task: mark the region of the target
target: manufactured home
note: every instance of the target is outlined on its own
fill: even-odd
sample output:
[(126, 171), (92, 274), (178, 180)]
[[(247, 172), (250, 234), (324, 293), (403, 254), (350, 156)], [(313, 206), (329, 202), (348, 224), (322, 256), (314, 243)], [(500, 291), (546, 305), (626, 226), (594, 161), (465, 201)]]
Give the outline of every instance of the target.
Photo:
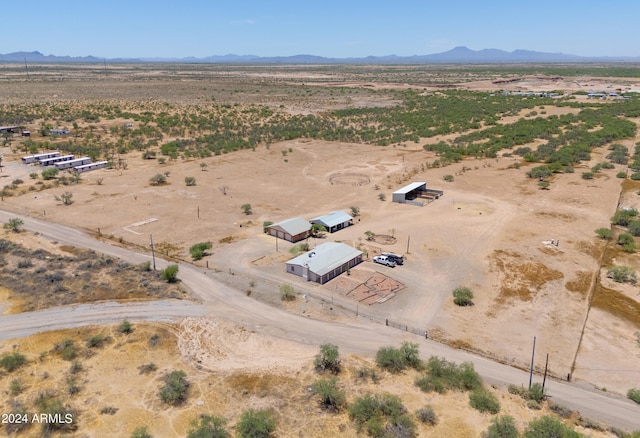
[(286, 272), (300, 276), (305, 280), (323, 284), (362, 262), (362, 258), (363, 252), (347, 245), (343, 243), (333, 242), (326, 242), (309, 251), (286, 262)]
[(39, 160), (40, 165), (43, 166), (50, 166), (60, 162), (69, 161), (74, 159), (74, 155), (66, 155), (62, 156), (58, 156), (50, 158), (44, 159)]
[(47, 159), (56, 157), (60, 156), (60, 152), (56, 151), (56, 152), (45, 153), (33, 155), (22, 157), (22, 163), (26, 164), (30, 164), (38, 162), (44, 159)]
[(98, 161), (100, 162), (96, 162), (77, 166), (74, 167), (74, 171), (75, 171), (80, 173), (107, 167), (108, 161)]
[(79, 158), (66, 161), (59, 162), (54, 164), (60, 170), (72, 168), (77, 166), (84, 165), (91, 163), (91, 159), (88, 157), (81, 157), (83, 158)]

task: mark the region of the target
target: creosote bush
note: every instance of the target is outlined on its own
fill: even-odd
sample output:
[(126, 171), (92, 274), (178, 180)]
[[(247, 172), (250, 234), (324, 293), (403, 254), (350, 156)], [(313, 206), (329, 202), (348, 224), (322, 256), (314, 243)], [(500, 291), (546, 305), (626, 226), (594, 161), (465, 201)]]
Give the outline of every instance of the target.
[(477, 388), (469, 394), (470, 405), (477, 410), (481, 412), (488, 412), (492, 414), (497, 414), (500, 410), (500, 405), (499, 401), (495, 395), (487, 390), (483, 388)]
[(338, 374), (341, 370), (341, 360), (339, 356), (339, 351), (336, 345), (327, 343), (320, 346), (320, 352), (316, 356), (314, 360), (314, 366), (317, 372), (321, 372), (328, 371), (334, 374)]
[(344, 392), (338, 388), (338, 381), (336, 377), (328, 379), (322, 379), (315, 381), (312, 387), (315, 394), (319, 396), (320, 401), (320, 405), (323, 409), (334, 412), (341, 410), (346, 404), (346, 397)]
[(281, 301), (295, 301), (296, 299), (296, 295), (293, 286), (286, 284), (284, 284), (280, 286), (280, 295)]
[(467, 287), (459, 287), (453, 290), (454, 303), (459, 306), (470, 306), (474, 304), (472, 300), (473, 296), (473, 292)]
[(25, 356), (18, 352), (11, 353), (5, 353), (0, 356), (0, 367), (4, 368), (7, 372), (11, 372), (19, 368), (24, 365), (27, 361)]
[(177, 280), (177, 275), (179, 270), (179, 266), (175, 264), (174, 264), (167, 266), (161, 273), (161, 275), (162, 279), (163, 279), (169, 283), (175, 283)]
[(379, 367), (387, 370), (393, 373), (398, 373), (410, 367), (413, 368), (418, 369), (422, 366), (418, 353), (418, 344), (406, 342), (398, 349), (391, 347), (384, 347), (378, 350), (376, 354), (376, 363)]
[(174, 371), (164, 377), (165, 385), (160, 390), (159, 396), (163, 402), (169, 404), (176, 406), (181, 404), (186, 401), (190, 384), (186, 379), (186, 373), (183, 371)]
[(267, 410), (258, 410), (250, 409), (243, 412), (238, 423), (237, 422), (236, 429), (240, 438), (268, 438), (272, 436), (276, 427), (275, 419), (271, 411)]

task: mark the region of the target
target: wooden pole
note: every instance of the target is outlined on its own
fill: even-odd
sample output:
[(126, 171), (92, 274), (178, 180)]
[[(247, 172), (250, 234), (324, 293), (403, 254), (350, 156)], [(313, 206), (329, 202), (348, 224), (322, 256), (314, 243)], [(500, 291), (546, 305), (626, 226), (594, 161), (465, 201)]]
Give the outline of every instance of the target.
[(544, 391), (547, 374), (548, 366), (549, 355), (547, 352), (546, 359), (545, 368), (542, 385), (543, 393), (544, 395)]
[(156, 269), (156, 265), (155, 258), (154, 247), (151, 233), (150, 236), (150, 247), (152, 252), (153, 268), (154, 272)]
[(409, 234), (407, 241), (407, 248), (406, 253), (409, 254), (410, 254), (409, 248), (410, 242), (410, 236)]
[(532, 358), (531, 363), (530, 372), (529, 389), (531, 389), (532, 383), (532, 377), (534, 364), (535, 348), (536, 341), (536, 337), (534, 336), (533, 346), (532, 353)]

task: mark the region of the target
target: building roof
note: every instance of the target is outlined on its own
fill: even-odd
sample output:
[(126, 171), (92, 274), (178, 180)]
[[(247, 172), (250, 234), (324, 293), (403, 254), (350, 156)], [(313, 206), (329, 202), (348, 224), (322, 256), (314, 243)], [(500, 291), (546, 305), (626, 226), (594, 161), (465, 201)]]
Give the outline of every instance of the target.
[(310, 271), (320, 276), (324, 275), (336, 268), (361, 255), (362, 252), (343, 243), (333, 242), (327, 242), (317, 246), (312, 250), (296, 257), (288, 261), (287, 264), (302, 266), (307, 265)]
[(300, 217), (288, 219), (271, 225), (268, 227), (278, 227), (287, 233), (293, 236), (303, 233), (310, 230), (311, 224), (306, 220)]
[(421, 187), (422, 185), (426, 186), (426, 182), (413, 182), (404, 187), (401, 188), (392, 193), (395, 194), (406, 194)]
[(327, 227), (332, 227), (337, 225), (343, 223), (353, 220), (353, 217), (346, 213), (342, 211), (335, 211), (326, 215), (317, 217), (310, 220), (313, 223), (318, 222)]

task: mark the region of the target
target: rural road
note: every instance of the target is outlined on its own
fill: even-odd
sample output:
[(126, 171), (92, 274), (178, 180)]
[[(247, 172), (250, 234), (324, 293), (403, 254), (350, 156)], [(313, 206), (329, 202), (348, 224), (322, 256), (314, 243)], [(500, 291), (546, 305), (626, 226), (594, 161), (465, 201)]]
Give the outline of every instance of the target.
[[(363, 319), (355, 319), (347, 323), (320, 321), (291, 314), (252, 299), (216, 280), (213, 275), (191, 265), (182, 263), (180, 267), (180, 279), (198, 298), (201, 303), (179, 300), (165, 300), (120, 304), (112, 302), (69, 306), (13, 315), (0, 315), (0, 340), (24, 337), (37, 332), (95, 324), (112, 323), (127, 318), (133, 321), (148, 320), (173, 320), (188, 316), (207, 316), (228, 320), (260, 333), (313, 346), (328, 342), (338, 345), (341, 351), (373, 357), (381, 346), (398, 346), (405, 341), (418, 342), (423, 360), (435, 355), (457, 362), (472, 362), (479, 373), (487, 382), (505, 386), (509, 384), (528, 385), (529, 377), (527, 372), (463, 351), (454, 349), (418, 336)], [(596, 391), (588, 386), (547, 379), (547, 394), (555, 401), (578, 411), (585, 417), (628, 430), (640, 430), (640, 407), (623, 397)], [(24, 229), (38, 233), (51, 240), (120, 258), (131, 263), (139, 263), (150, 260), (151, 256), (101, 242), (78, 230), (0, 210), (0, 222), (4, 223), (17, 216), (24, 221)], [(167, 265), (165, 261), (156, 259), (158, 269)], [(541, 381), (540, 376), (534, 376), (534, 381)]]

